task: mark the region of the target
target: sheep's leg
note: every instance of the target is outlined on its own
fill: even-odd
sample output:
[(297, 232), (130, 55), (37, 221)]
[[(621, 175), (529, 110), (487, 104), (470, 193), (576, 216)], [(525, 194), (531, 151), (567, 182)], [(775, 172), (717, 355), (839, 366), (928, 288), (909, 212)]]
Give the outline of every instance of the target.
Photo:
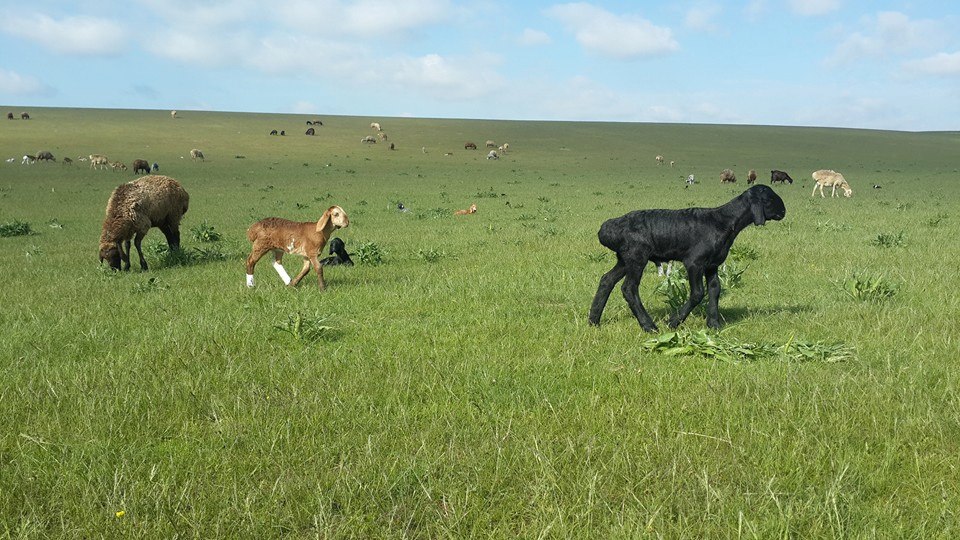
[(599, 325), (600, 319), (603, 311), (614, 286), (623, 278), (626, 272), (626, 268), (618, 256), (618, 261), (614, 267), (601, 278), (598, 289), (592, 302), (588, 320), (590, 325)]
[(285, 285), (290, 285), (291, 280), (285, 269), (282, 264), (283, 250), (273, 250), (274, 257), (274, 261), (273, 266), (276, 271)]
[[(145, 234), (137, 233), (134, 238), (134, 244), (137, 250), (139, 258), (142, 271), (147, 271), (148, 267), (147, 263), (142, 253), (141, 244)], [(128, 260), (129, 258), (129, 252), (128, 254)]]
[(267, 252), (272, 250), (268, 247), (258, 246), (254, 244), (253, 248), (246, 261), (246, 281), (247, 287), (254, 287), (254, 270), (257, 263)]
[(130, 267), (130, 256), (131, 240), (127, 239), (129, 240), (124, 241), (122, 246), (118, 242), (118, 247), (122, 249), (120, 249), (122, 265), (122, 270), (129, 271)]
[(721, 286), (717, 267), (708, 267), (705, 273), (707, 288), (708, 303), (707, 308), (707, 316), (706, 323), (708, 327), (715, 329), (720, 329), (718, 305), (719, 296), (721, 291)]
[(323, 268), (320, 264), (316, 256), (314, 256), (309, 260), (318, 276), (318, 286), (320, 290), (325, 290), (325, 282), (323, 274)]
[(644, 308), (639, 297), (638, 288), (646, 261), (638, 265), (630, 265), (627, 270), (625, 279), (621, 287), (622, 294), (633, 314), (643, 329), (648, 332), (656, 332), (658, 329)]
[(687, 302), (683, 305), (675, 316), (670, 319), (669, 324), (670, 328), (675, 328), (684, 321), (693, 309), (703, 300), (704, 294), (704, 272), (702, 268), (693, 266), (686, 266), (690, 288), (690, 296)]
[(303, 266), (301, 270), (298, 274), (292, 281), (289, 285), (294, 287), (297, 286), (304, 276), (309, 272), (311, 263), (309, 259), (305, 258), (304, 261)]

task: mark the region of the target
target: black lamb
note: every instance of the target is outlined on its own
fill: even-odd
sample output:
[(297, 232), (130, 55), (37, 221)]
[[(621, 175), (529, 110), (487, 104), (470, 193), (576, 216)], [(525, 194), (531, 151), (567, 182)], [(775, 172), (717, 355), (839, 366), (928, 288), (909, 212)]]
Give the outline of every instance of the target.
[(345, 248), (345, 243), (339, 238), (334, 238), (330, 240), (329, 247), (330, 256), (327, 257), (319, 261), (321, 266), (327, 266), (342, 265), (353, 266), (354, 264)]
[(720, 328), (718, 308), (720, 289), (718, 268), (724, 262), (737, 234), (751, 224), (762, 226), (768, 220), (782, 220), (786, 212), (783, 200), (767, 185), (755, 185), (726, 204), (715, 208), (691, 208), (675, 210), (658, 209), (634, 211), (603, 223), (598, 233), (599, 242), (617, 254), (617, 264), (602, 277), (590, 309), (589, 323), (597, 326), (612, 289), (623, 277), (622, 293), (633, 314), (643, 329), (650, 332), (658, 331), (656, 326), (640, 301), (638, 288), (647, 261), (658, 264), (675, 260), (682, 262), (686, 269), (690, 286), (690, 298), (669, 321), (670, 328), (676, 328), (704, 298), (704, 279), (708, 290), (707, 327)]

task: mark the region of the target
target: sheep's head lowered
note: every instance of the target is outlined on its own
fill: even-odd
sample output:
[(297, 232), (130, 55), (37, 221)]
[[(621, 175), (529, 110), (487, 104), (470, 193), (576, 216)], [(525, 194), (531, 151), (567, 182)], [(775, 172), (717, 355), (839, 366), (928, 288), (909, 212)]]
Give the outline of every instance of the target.
[(119, 244), (115, 242), (111, 243), (103, 243), (100, 245), (99, 258), (100, 263), (107, 261), (110, 267), (114, 270), (121, 270), (121, 252)]

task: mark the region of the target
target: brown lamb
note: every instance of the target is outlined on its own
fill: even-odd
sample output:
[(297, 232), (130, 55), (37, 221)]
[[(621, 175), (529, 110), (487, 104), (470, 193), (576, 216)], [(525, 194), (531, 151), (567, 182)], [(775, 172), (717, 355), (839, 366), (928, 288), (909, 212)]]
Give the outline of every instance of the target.
[[(266, 218), (255, 223), (247, 230), (247, 237), (253, 245), (251, 253), (246, 262), (247, 286), (254, 287), (253, 275), (256, 264), (267, 252), (272, 252), (274, 256), (273, 266), (285, 284), (295, 287), (310, 270), (311, 264), (318, 275), (318, 286), (321, 290), (325, 288), (323, 269), (318, 260), (318, 256), (335, 230), (349, 226), (348, 216), (340, 206), (330, 206), (317, 222), (297, 222), (275, 217)], [(284, 252), (302, 256), (304, 260), (302, 269), (294, 279), (290, 279), (281, 263)]]

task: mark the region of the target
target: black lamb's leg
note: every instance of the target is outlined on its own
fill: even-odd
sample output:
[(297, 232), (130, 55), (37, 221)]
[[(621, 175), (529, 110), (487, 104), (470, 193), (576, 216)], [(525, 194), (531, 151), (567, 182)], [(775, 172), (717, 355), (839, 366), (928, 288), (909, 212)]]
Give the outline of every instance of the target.
[(685, 320), (690, 313), (702, 300), (704, 296), (704, 272), (702, 268), (697, 266), (686, 266), (690, 288), (690, 296), (687, 302), (683, 305), (675, 316), (670, 319), (669, 326), (674, 329)]
[(705, 273), (707, 288), (708, 303), (707, 308), (707, 317), (706, 322), (708, 327), (715, 329), (720, 329), (718, 302), (721, 290), (721, 286), (718, 271), (718, 267), (708, 267)]
[(638, 288), (646, 261), (638, 265), (631, 264), (628, 268), (624, 282), (621, 288), (624, 297), (633, 314), (643, 329), (648, 332), (656, 332), (658, 329), (643, 306), (639, 297)]
[(603, 311), (614, 286), (622, 279), (626, 273), (626, 267), (619, 258), (616, 265), (601, 278), (598, 289), (592, 302), (588, 320), (591, 325), (599, 325), (600, 319)]

